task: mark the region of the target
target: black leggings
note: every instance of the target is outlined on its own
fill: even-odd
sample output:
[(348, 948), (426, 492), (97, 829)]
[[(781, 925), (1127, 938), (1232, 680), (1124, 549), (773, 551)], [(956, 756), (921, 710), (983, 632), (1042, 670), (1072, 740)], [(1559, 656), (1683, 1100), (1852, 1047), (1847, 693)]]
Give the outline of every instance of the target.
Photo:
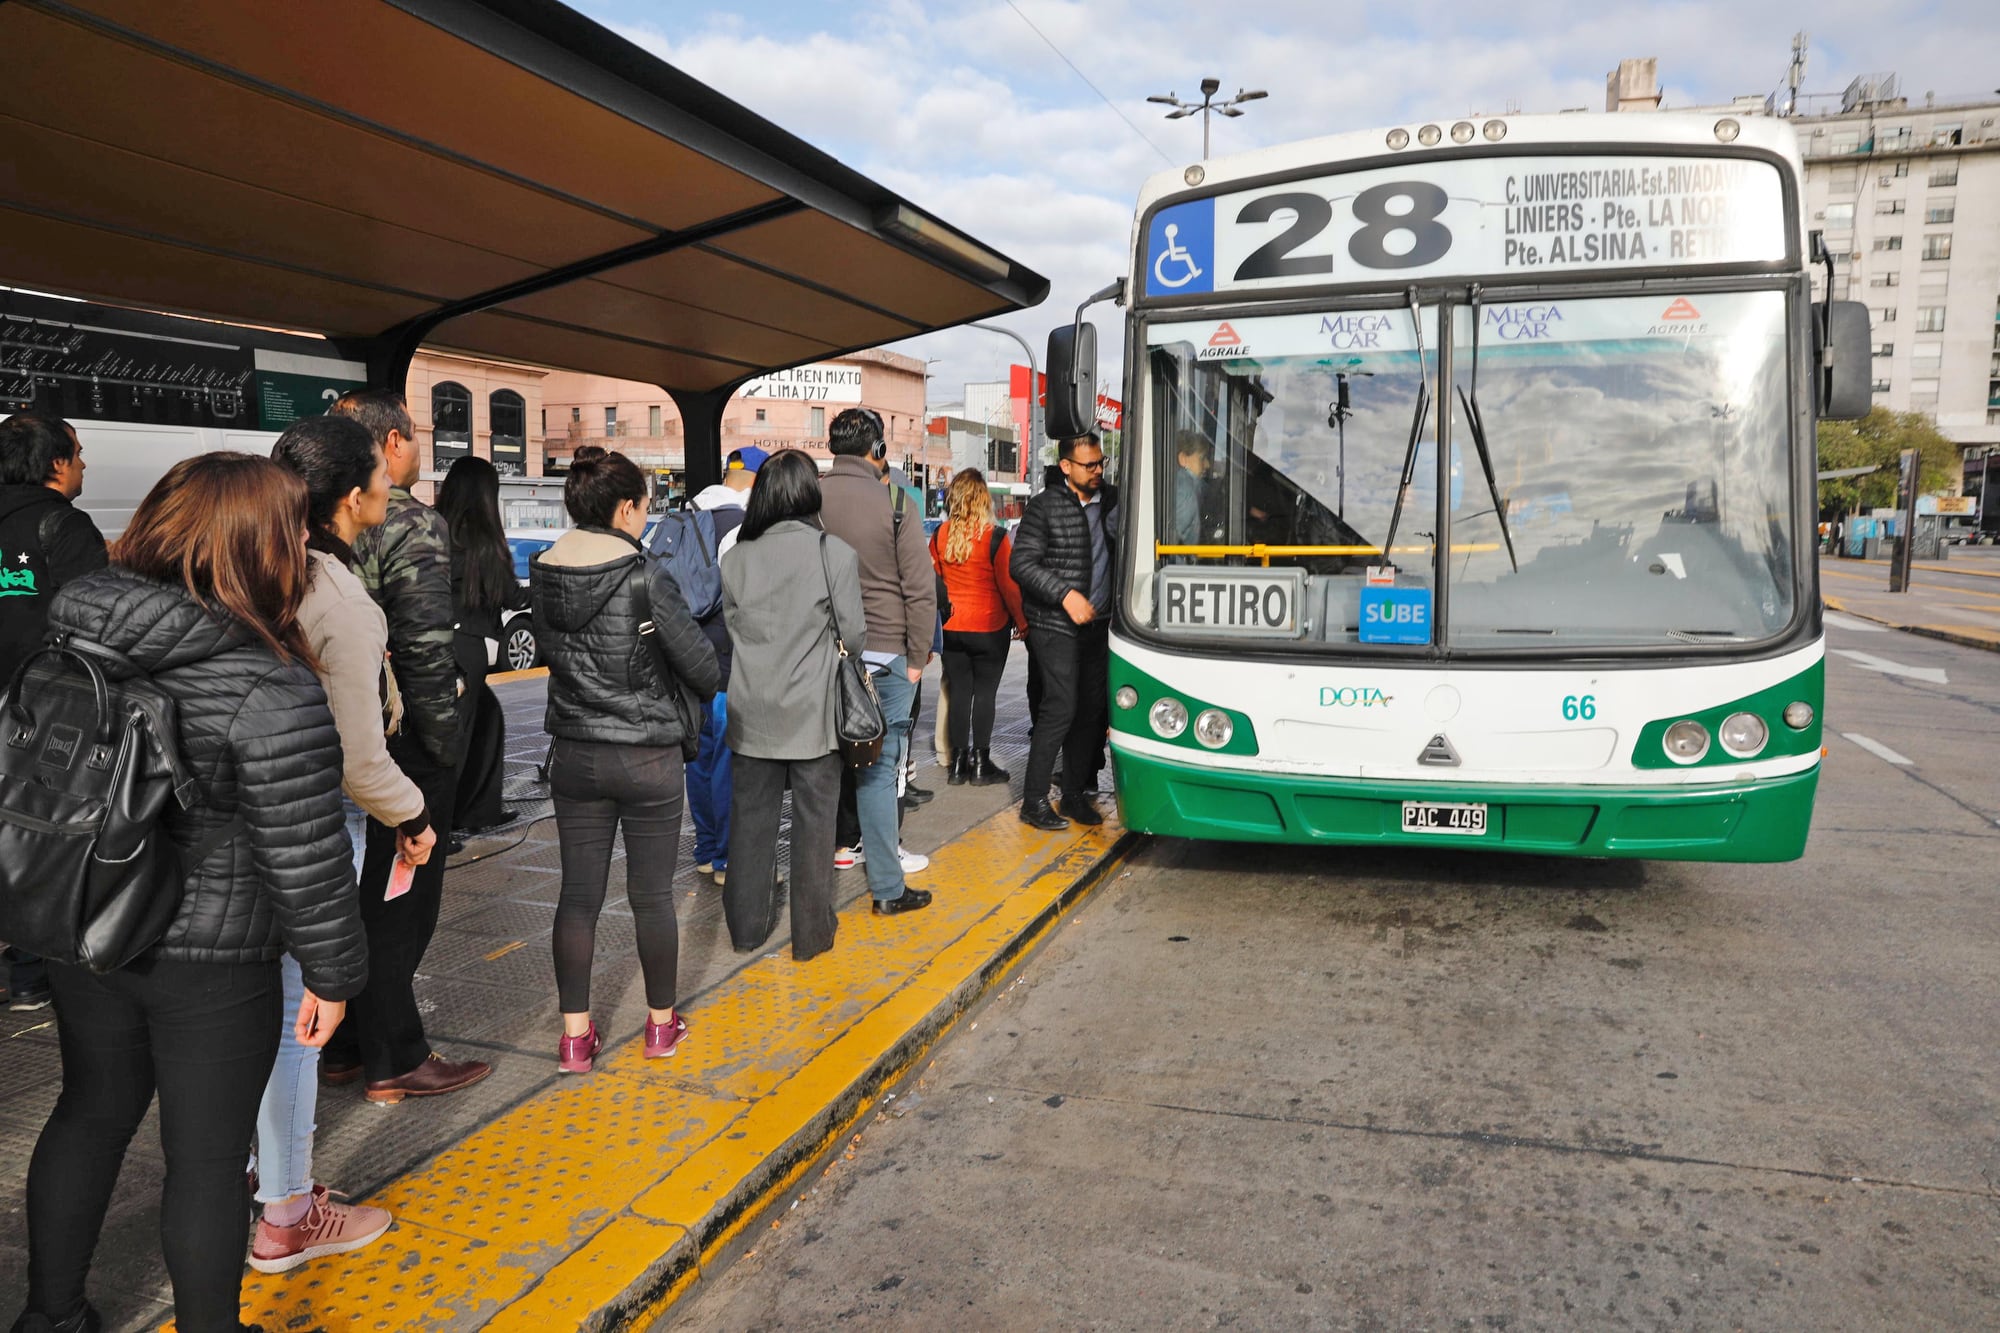
[(947, 715), (948, 744), (952, 750), (990, 748), (998, 688), (1004, 671), (1010, 646), (1010, 633), (1005, 629), (988, 632), (944, 632), (943, 663), (948, 702)]
[(63, 1090), (34, 1150), (27, 1181), (29, 1248), (28, 1309), (59, 1321), (75, 1313), (85, 1301), (85, 1280), (127, 1148), (157, 1091), (166, 1170), (161, 1197), (161, 1246), (173, 1286), (177, 1327), (187, 1333), (237, 1333), (248, 1199), (244, 1158), (277, 1049), (284, 1008), (278, 962), (245, 964), (144, 962), (101, 976), (74, 965), (49, 964), (62, 1058)]
[(557, 739), (550, 777), (562, 863), (562, 883), (553, 929), (554, 964), (562, 1013), (588, 1012), (596, 926), (605, 898), (614, 836), (622, 822), (625, 847), (627, 901), (633, 915), (648, 1007), (663, 1011), (677, 1002), (678, 931), (672, 883), (677, 864), (684, 797), (684, 767), (679, 747), (622, 745)]

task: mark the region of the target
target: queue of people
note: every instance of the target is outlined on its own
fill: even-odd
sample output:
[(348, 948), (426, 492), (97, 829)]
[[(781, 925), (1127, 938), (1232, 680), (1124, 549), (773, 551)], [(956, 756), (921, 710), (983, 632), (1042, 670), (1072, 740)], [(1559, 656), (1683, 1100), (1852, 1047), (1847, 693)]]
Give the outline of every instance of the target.
[[(440, 916), (449, 828), (467, 814), (468, 746), (488, 705), (483, 644), (517, 592), (504, 558), (490, 463), (460, 459), (441, 499), (451, 518), (413, 498), (421, 456), (402, 397), (370, 389), (286, 430), (268, 458), (215, 452), (175, 464), (108, 550), (80, 510), (81, 447), (67, 423), (23, 413), (0, 424), (0, 552), (17, 553), (35, 597), (0, 599), (0, 656), (50, 630), (118, 653), (178, 703), (177, 739), (201, 798), (166, 826), (191, 863), (179, 910), (135, 961), (102, 974), (63, 960), (45, 965), (61, 1039), (65, 1086), (35, 1149), (28, 1185), (30, 1284), (18, 1331), (96, 1329), (83, 1284), (127, 1144), (156, 1094), (163, 1105), (162, 1242), (183, 1333), (237, 1329), (246, 1207), (260, 1205), (248, 1262), (272, 1273), (373, 1243), (394, 1221), (385, 1210), (343, 1202), (312, 1174), (312, 1144), (320, 1089), (356, 1084), (376, 1104), (446, 1095), (479, 1083), (491, 1067), (432, 1051), (412, 985)], [(808, 961), (835, 946), (840, 791), (850, 777), (873, 912), (894, 916), (930, 906), (933, 893), (907, 883), (926, 863), (900, 846), (917, 680), (942, 644), (953, 785), (1007, 783), (991, 752), (997, 691), (1013, 638), (1026, 637), (1042, 682), (1021, 818), (1041, 829), (1101, 821), (1090, 794), (1102, 762), (1105, 642), (1118, 514), (1095, 439), (1073, 440), (1012, 538), (997, 528), (984, 477), (971, 469), (952, 480), (946, 520), (931, 540), (889, 484), (881, 418), (861, 407), (832, 422), (833, 469), (824, 477), (804, 452), (743, 449), (702, 497), (722, 588), (719, 608), (698, 620), (669, 570), (645, 549), (649, 478), (620, 453), (578, 448), (563, 490), (574, 527), (532, 562), (529, 596), (549, 669), (550, 784), (563, 873), (553, 933), (560, 1073), (588, 1074), (603, 1046), (590, 988), (614, 842), (621, 837), (646, 1005), (644, 1056), (671, 1058), (690, 1032), (678, 991), (679, 942), (673, 891), (685, 799), (695, 819), (694, 861), (718, 883), (734, 947), (762, 949), (789, 905), (793, 958)], [(851, 660), (863, 663), (882, 717), (881, 753), (868, 763), (845, 758), (837, 676)], [(791, 791), (790, 875), (779, 874), (781, 804)], [(1058, 749), (1061, 815), (1047, 800)], [(35, 997), (17, 970), (10, 994)]]

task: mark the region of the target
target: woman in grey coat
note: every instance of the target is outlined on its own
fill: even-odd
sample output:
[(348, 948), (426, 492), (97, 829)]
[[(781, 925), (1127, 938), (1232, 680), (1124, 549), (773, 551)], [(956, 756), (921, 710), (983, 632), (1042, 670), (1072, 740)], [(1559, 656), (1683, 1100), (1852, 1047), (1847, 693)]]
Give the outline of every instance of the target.
[(793, 958), (806, 960), (832, 948), (836, 931), (832, 870), (841, 767), (834, 708), (837, 657), (832, 620), (850, 650), (858, 653), (866, 639), (857, 558), (849, 545), (821, 531), (819, 475), (811, 457), (796, 449), (773, 454), (759, 470), (735, 544), (722, 558), (723, 610), (735, 653), (727, 707), (726, 741), (735, 756), (728, 876), (724, 888), (725, 912), (734, 946), (743, 952), (760, 948), (775, 928), (781, 903), (775, 878), (780, 808), (785, 787), (792, 789), (791, 921)]

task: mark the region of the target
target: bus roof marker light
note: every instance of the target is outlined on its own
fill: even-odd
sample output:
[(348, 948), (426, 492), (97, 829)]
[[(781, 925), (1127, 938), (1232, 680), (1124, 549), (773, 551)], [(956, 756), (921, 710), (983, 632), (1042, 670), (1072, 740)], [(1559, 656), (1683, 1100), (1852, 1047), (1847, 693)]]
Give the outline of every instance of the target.
[(1187, 728), (1189, 719), (1187, 709), (1178, 699), (1167, 697), (1155, 702), (1149, 712), (1149, 720), (1154, 732), (1166, 739), (1173, 739), (1181, 735)]
[(1803, 731), (1812, 724), (1815, 714), (1813, 706), (1804, 701), (1794, 701), (1786, 706), (1782, 715), (1786, 725), (1795, 730)]
[(1491, 142), (1499, 142), (1506, 136), (1507, 126), (1504, 121), (1497, 119), (1492, 119), (1485, 122), (1482, 128), (1483, 137)]
[(1750, 758), (1761, 752), (1768, 740), (1768, 728), (1761, 718), (1750, 712), (1738, 712), (1727, 717), (1720, 726), (1718, 733), (1720, 741), (1725, 751), (1738, 758)]
[(1209, 708), (1200, 713), (1194, 722), (1194, 733), (1198, 742), (1209, 749), (1220, 749), (1229, 743), (1233, 735), (1233, 722), (1226, 713), (1219, 709)]
[(1137, 706), (1138, 700), (1138, 693), (1132, 685), (1122, 685), (1115, 693), (1115, 702), (1120, 709), (1129, 710)]
[(1718, 141), (1725, 143), (1733, 142), (1739, 136), (1741, 128), (1739, 122), (1733, 119), (1725, 118), (1715, 123), (1714, 133)]
[(1189, 166), (1184, 172), (1184, 181), (1188, 186), (1193, 187), (1201, 185), (1205, 179), (1205, 169), (1199, 164)]
[(1461, 144), (1470, 142), (1475, 136), (1476, 131), (1474, 126), (1468, 121), (1463, 121), (1453, 124), (1449, 135), (1454, 143)]
[(1662, 739), (1663, 748), (1669, 759), (1678, 764), (1693, 764), (1705, 756), (1709, 748), (1710, 738), (1708, 730), (1699, 722), (1689, 719), (1674, 722), (1667, 729)]
[(1429, 124), (1424, 126), (1418, 131), (1417, 138), (1422, 146), (1428, 147), (1437, 145), (1443, 137), (1443, 130), (1437, 124)]
[(1387, 146), (1394, 151), (1404, 150), (1410, 143), (1410, 134), (1406, 129), (1397, 128), (1389, 131), (1385, 141)]

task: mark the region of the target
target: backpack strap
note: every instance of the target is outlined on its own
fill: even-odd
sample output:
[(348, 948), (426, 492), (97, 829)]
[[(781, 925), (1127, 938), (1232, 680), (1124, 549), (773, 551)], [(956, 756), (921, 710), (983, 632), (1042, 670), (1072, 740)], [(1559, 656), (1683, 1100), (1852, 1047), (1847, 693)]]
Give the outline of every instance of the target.
[(247, 822), (238, 815), (182, 853), (183, 870), (190, 875), (218, 850), (248, 830)]

